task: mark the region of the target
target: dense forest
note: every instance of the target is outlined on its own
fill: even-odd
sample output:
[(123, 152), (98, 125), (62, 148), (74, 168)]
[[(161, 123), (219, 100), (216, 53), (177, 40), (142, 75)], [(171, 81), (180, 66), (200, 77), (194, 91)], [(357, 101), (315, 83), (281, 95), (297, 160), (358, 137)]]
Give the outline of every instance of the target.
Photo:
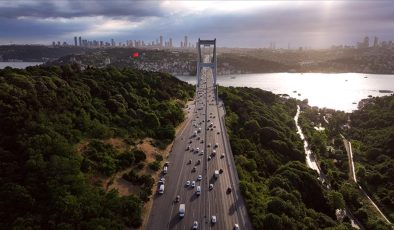
[(356, 172), (359, 183), (363, 186), (382, 209), (389, 219), (394, 222), (394, 95), (390, 96), (378, 97), (365, 100), (364, 107), (354, 112), (350, 116), (350, 125), (351, 127), (347, 133), (353, 143), (354, 157), (356, 164)]
[[(137, 227), (141, 225), (141, 214), (143, 203), (149, 199), (153, 182), (151, 176), (137, 175), (136, 171), (144, 167), (145, 153), (136, 149), (128, 149), (122, 152), (103, 141), (111, 138), (120, 138), (132, 146), (144, 137), (154, 138), (156, 146), (165, 147), (174, 138), (176, 126), (184, 119), (183, 107), (186, 100), (193, 96), (194, 87), (178, 80), (174, 77), (162, 73), (141, 71), (133, 69), (117, 69), (112, 67), (105, 69), (95, 69), (91, 68), (81, 71), (78, 65), (66, 65), (46, 67), (29, 67), (23, 70), (7, 68), (0, 71), (0, 229), (122, 229), (126, 226)], [(124, 178), (142, 187), (140, 193), (121, 197), (116, 190), (105, 191), (101, 184), (95, 184), (87, 178), (95, 174), (107, 176), (131, 166), (135, 168)], [(82, 142), (88, 143), (84, 151), (78, 151), (76, 146)], [(157, 156), (157, 162), (163, 159)]]
[(297, 133), (293, 117), (296, 113), (296, 100), (282, 98), (269, 92), (258, 89), (246, 88), (226, 88), (220, 87), (219, 94), (226, 106), (226, 125), (229, 133), (231, 145), (240, 179), (240, 185), (241, 191), (246, 201), (247, 208), (253, 225), (255, 229), (352, 229), (347, 221), (341, 222), (336, 220), (335, 210), (344, 208), (345, 202), (341, 193), (326, 189), (318, 179), (318, 175), (314, 170), (307, 168), (303, 151), (303, 145)]
[[(339, 111), (313, 108), (304, 106), (300, 118), (300, 122), (304, 133), (320, 165), (320, 167), (326, 176), (326, 184), (343, 195), (348, 208), (362, 225), (367, 229), (392, 229), (370, 203), (363, 193), (353, 181), (349, 169), (348, 156), (341, 135), (342, 134), (352, 141), (353, 155), (358, 183), (365, 189), (386, 215), (389, 219), (393, 219), (393, 203), (392, 199), (393, 183), (392, 169), (393, 165), (392, 154), (393, 142), (393, 97), (383, 97), (365, 100), (365, 107), (350, 114)], [(316, 129), (317, 126), (321, 126), (326, 129)], [(384, 122), (383, 126), (375, 125)], [(350, 127), (347, 119), (350, 118)], [(384, 158), (380, 162), (378, 158)], [(372, 154), (376, 157), (372, 158)]]

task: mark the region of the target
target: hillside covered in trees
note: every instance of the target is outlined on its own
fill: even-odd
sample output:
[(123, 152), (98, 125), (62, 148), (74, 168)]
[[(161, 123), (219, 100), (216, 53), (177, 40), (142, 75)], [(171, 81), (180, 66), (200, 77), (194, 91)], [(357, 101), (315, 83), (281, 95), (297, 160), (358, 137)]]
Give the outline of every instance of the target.
[(356, 173), (359, 182), (363, 187), (377, 203), (382, 210), (391, 221), (394, 221), (394, 95), (390, 96), (371, 98), (364, 101), (364, 107), (354, 112), (350, 116), (350, 128), (347, 134), (350, 137), (353, 144), (354, 157), (356, 166)]
[[(24, 70), (6, 68), (0, 71), (0, 229), (122, 229), (126, 226), (138, 227), (141, 223), (141, 210), (144, 202), (148, 200), (151, 193), (153, 178), (129, 173), (125, 178), (141, 186), (141, 193), (121, 197), (115, 190), (105, 191), (101, 184), (92, 184), (88, 177), (92, 175), (101, 175), (108, 176), (131, 166), (138, 168), (144, 167), (145, 153), (135, 149), (120, 151), (105, 143), (109, 138), (120, 138), (132, 146), (141, 139), (147, 137), (153, 138), (157, 147), (164, 147), (174, 139), (176, 126), (184, 119), (183, 107), (186, 100), (193, 96), (194, 88), (167, 74), (129, 69), (88, 69), (82, 72), (77, 65), (66, 66), (30, 67)], [(76, 146), (84, 140), (87, 144), (85, 151), (78, 151)]]
[(351, 229), (350, 224), (346, 221), (342, 223), (336, 220), (335, 210), (344, 208), (345, 204), (342, 195), (338, 192), (326, 189), (318, 179), (318, 175), (314, 170), (307, 168), (303, 151), (303, 145), (297, 133), (293, 118), (296, 113), (296, 100), (282, 98), (269, 92), (258, 89), (246, 88), (226, 88), (220, 87), (219, 94), (226, 106), (226, 122), (237, 169), (240, 179), (241, 191), (246, 201), (247, 208), (253, 225), (255, 229)]

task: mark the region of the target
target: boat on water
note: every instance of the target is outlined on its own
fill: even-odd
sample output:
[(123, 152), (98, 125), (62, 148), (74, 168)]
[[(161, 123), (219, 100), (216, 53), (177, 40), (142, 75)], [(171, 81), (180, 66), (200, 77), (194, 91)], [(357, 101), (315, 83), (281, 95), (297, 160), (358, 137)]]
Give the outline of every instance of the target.
[(298, 96), (301, 96), (301, 93), (298, 93)]
[(373, 97), (371, 96), (373, 95), (368, 95), (369, 98)]
[(393, 91), (391, 90), (379, 90), (379, 93), (393, 93)]
[(351, 103), (354, 104), (358, 104), (355, 102)]
[(294, 89), (293, 93), (297, 93), (296, 89), (295, 91)]
[(233, 76), (232, 75), (231, 79), (235, 79), (237, 77)]

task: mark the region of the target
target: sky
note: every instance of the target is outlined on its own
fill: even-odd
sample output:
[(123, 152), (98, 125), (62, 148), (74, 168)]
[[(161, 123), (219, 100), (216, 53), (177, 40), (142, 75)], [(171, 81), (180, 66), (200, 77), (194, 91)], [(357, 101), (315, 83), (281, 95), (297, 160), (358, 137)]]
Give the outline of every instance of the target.
[(372, 42), (375, 35), (380, 40), (394, 40), (394, 1), (353, 0), (343, 1), (336, 0), (332, 1), (226, 1), (171, 1), (83, 0), (16, 0), (10, 1), (0, 0), (0, 45), (13, 44), (50, 44), (54, 41), (73, 43), (74, 36), (80, 36), (84, 39), (109, 41), (112, 37), (116, 43), (128, 40), (143, 40), (147, 42), (156, 41), (161, 34), (166, 41), (171, 37), (175, 46), (179, 46), (186, 34), (190, 42), (194, 43), (199, 39), (211, 39), (216, 38), (219, 47), (266, 48), (274, 41), (276, 48), (296, 48), (300, 47), (321, 48), (328, 48), (332, 45), (354, 45), (368, 35)]

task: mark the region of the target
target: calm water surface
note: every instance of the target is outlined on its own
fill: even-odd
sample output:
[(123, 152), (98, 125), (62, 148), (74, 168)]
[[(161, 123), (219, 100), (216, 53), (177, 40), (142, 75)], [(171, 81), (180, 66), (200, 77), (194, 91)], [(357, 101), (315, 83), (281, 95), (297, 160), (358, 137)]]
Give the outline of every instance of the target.
[(0, 69), (2, 69), (8, 66), (12, 67), (13, 68), (23, 69), (29, 66), (33, 66), (43, 64), (43, 62), (0, 62)]
[[(371, 74), (349, 73), (330, 74), (322, 73), (270, 73), (268, 74), (252, 74), (234, 75), (218, 76), (218, 84), (224, 86), (234, 86), (259, 88), (265, 90), (270, 91), (276, 94), (287, 94), (292, 97), (303, 100), (308, 98), (309, 105), (314, 106), (330, 108), (338, 110), (342, 110), (348, 112), (357, 109), (357, 104), (361, 99), (369, 97), (367, 95), (377, 96), (390, 95), (390, 93), (380, 93), (379, 90), (390, 90), (394, 91), (394, 75), (383, 75)], [(196, 80), (195, 77), (185, 76), (178, 76), (179, 79), (195, 85)]]

